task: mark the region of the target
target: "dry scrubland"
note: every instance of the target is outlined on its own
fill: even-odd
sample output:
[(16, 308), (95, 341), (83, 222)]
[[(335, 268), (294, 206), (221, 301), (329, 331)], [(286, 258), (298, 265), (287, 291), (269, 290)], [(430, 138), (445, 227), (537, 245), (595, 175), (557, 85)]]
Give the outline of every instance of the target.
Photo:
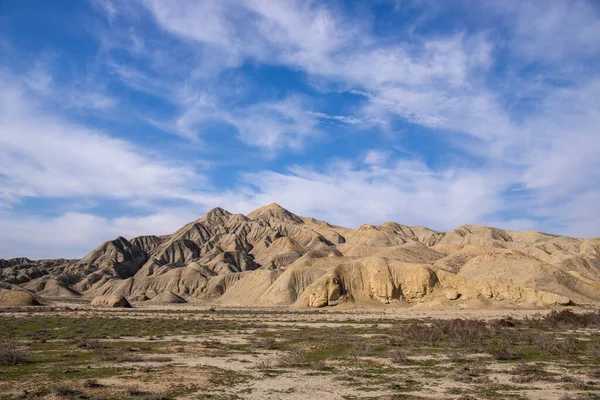
[(379, 310), (341, 309), (294, 311), (286, 309), (249, 309), (196, 307), (189, 305), (165, 307), (138, 307), (131, 309), (94, 309), (82, 303), (69, 306), (28, 307), (4, 309), (0, 316), (2, 335), (0, 342), (0, 399), (11, 399), (360, 399), (600, 399), (600, 313), (583, 311), (569, 311), (485, 310), (442, 311), (388, 308)]

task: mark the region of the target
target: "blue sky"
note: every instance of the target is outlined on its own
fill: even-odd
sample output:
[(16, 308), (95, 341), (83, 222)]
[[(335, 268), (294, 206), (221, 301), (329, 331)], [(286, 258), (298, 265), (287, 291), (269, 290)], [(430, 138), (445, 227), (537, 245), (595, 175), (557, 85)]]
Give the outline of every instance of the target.
[(81, 257), (101, 242), (115, 237), (170, 233), (216, 205), (242, 214), (275, 201), (295, 212), (351, 227), (388, 221), (447, 230), (469, 222), (511, 229), (532, 229), (580, 237), (600, 236), (600, 4), (595, 1), (361, 1), (225, 0), (216, 1), (108, 0), (73, 1), (2, 0), (0, 10), (0, 257)]

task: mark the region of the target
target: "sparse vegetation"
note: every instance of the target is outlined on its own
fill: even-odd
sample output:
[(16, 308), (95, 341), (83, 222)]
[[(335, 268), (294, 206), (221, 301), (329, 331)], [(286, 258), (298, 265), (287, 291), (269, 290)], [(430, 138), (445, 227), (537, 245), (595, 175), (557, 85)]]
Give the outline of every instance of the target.
[(487, 374), (489, 373), (489, 369), (485, 365), (477, 364), (471, 365), (465, 365), (458, 367), (453, 371), (451, 375), (452, 379), (458, 382), (469, 383), (484, 383), (489, 381)]
[(86, 380), (85, 380), (84, 384), (83, 384), (85, 388), (95, 388), (103, 386), (95, 379), (88, 379)]
[(394, 363), (401, 364), (405, 364), (409, 362), (408, 355), (406, 351), (401, 349), (397, 350), (396, 349), (393, 353), (392, 362)]
[(6, 366), (17, 365), (25, 363), (26, 352), (15, 340), (5, 337), (0, 339), (0, 365)]
[(77, 392), (74, 388), (67, 384), (61, 384), (55, 388), (55, 393), (59, 396), (66, 397), (70, 397), (74, 396)]
[[(16, 350), (20, 361), (7, 363), (0, 372), (0, 393), (9, 389), (10, 396), (0, 395), (1, 400), (16, 398), (39, 398), (52, 394), (61, 398), (171, 399), (183, 394), (204, 393), (198, 398), (244, 398), (244, 393), (256, 392), (256, 382), (290, 378), (295, 385), (284, 393), (300, 393), (304, 389), (301, 382), (317, 376), (349, 393), (373, 392), (394, 399), (424, 398), (423, 389), (446, 382), (447, 391), (440, 391), (438, 396), (467, 399), (523, 398), (541, 382), (568, 393), (573, 399), (596, 392), (600, 384), (600, 360), (595, 356), (600, 348), (599, 324), (595, 313), (558, 312), (521, 319), (508, 317), (489, 321), (464, 318), (445, 320), (394, 320), (373, 314), (373, 318), (356, 319), (350, 314), (338, 314), (335, 323), (319, 312), (284, 312), (277, 310), (254, 311), (231, 309), (197, 315), (176, 310), (168, 316), (151, 310), (137, 311), (134, 317), (68, 313), (50, 314), (44, 311), (28, 314), (0, 314), (0, 323), (5, 329), (3, 348)], [(152, 385), (159, 381), (166, 382), (168, 390)], [(189, 359), (198, 367), (184, 368)], [(35, 373), (35, 382), (26, 378)], [(204, 367), (201, 360), (211, 360)]]

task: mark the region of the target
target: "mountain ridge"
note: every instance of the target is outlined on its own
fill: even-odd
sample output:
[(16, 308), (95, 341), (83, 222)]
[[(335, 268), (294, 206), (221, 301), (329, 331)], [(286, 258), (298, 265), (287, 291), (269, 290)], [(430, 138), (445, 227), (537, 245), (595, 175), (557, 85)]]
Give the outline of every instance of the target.
[[(378, 225), (364, 224), (354, 230), (309, 217), (298, 216), (275, 202), (244, 215), (232, 213), (220, 207), (216, 207), (169, 235), (145, 235), (127, 239), (121, 236), (103, 243), (79, 260), (30, 260), (24, 257), (0, 261), (0, 286), (49, 295), (81, 295), (86, 298), (111, 295), (125, 296), (136, 301), (152, 298), (164, 292), (172, 293), (162, 298), (236, 305), (264, 305), (321, 307), (343, 303), (446, 304), (453, 301), (485, 307), (490, 301), (505, 304), (596, 304), (600, 299), (600, 238), (580, 239), (532, 231), (512, 231), (480, 225), (466, 224), (446, 232), (388, 221)], [(461, 292), (456, 299), (449, 300), (448, 290)]]

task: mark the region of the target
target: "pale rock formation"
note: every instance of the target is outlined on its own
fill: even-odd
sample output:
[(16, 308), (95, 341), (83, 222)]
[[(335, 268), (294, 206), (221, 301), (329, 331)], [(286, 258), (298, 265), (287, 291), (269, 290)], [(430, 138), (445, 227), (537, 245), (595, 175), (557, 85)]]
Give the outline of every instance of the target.
[(42, 297), (72, 297), (82, 295), (104, 305), (115, 299), (128, 298), (138, 302), (152, 299), (148, 304), (168, 304), (179, 299), (196, 303), (215, 303), (235, 306), (322, 307), (340, 304), (396, 304), (400, 306), (558, 306), (572, 303), (597, 307), (600, 302), (600, 238), (580, 239), (529, 231), (518, 232), (477, 225), (464, 225), (447, 232), (389, 222), (350, 229), (312, 218), (299, 216), (274, 203), (245, 215), (232, 213), (217, 207), (171, 234), (158, 236), (142, 236), (130, 239), (119, 237), (104, 243), (80, 260), (57, 259), (32, 261), (26, 258), (0, 260), (0, 284), (27, 289)]
[(12, 289), (0, 289), (0, 307), (10, 307), (33, 306), (40, 305), (40, 302), (36, 299), (34, 295), (24, 290)]
[(131, 308), (131, 305), (127, 299), (121, 296), (98, 296), (91, 301), (91, 305), (95, 307), (123, 308)]
[(153, 304), (163, 305), (166, 304), (180, 304), (188, 302), (183, 298), (177, 295), (170, 291), (165, 291), (153, 297), (149, 302)]

